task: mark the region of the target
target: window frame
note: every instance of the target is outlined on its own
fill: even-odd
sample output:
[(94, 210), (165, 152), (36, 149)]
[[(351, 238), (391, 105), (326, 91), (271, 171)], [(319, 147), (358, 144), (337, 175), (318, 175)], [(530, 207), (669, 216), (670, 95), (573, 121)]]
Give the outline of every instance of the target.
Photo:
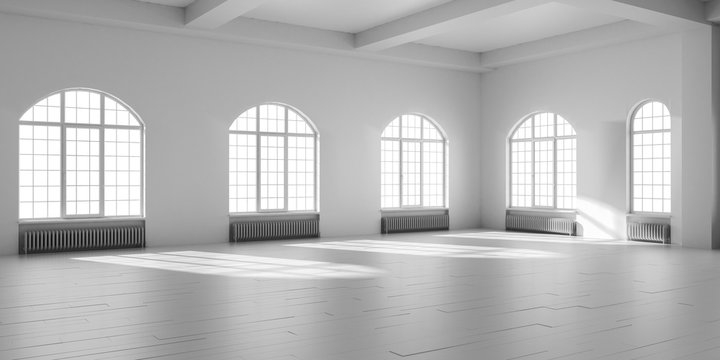
[[(23, 114), (18, 121), (18, 160), (22, 154), (20, 150), (20, 130), (22, 126), (42, 126), (58, 128), (60, 133), (60, 153), (60, 213), (59, 217), (42, 217), (22, 218), (20, 209), (21, 201), (18, 193), (18, 221), (21, 223), (61, 221), (145, 219), (146, 184), (145, 173), (146, 134), (145, 123), (135, 110), (120, 99), (109, 93), (96, 89), (77, 87), (63, 89), (49, 94), (33, 103)], [(106, 188), (105, 173), (105, 129), (116, 129), (139, 130), (140, 184), (139, 215), (106, 215), (105, 206), (105, 192)], [(67, 215), (67, 156), (67, 129), (94, 129), (98, 130), (98, 184), (98, 212), (94, 214), (83, 214)], [(82, 123), (66, 123), (66, 96), (67, 92), (86, 92), (100, 95), (100, 106), (98, 110), (100, 115), (100, 124)], [(60, 122), (21, 120), (24, 115), (44, 100), (47, 100), (56, 95), (60, 95)], [(123, 125), (106, 125), (106, 101), (107, 97), (126, 110), (137, 122), (139, 126)], [(18, 161), (18, 192), (22, 186), (20, 181), (21, 165)]]
[[(672, 153), (672, 139), (673, 135), (672, 128), (672, 114), (668, 106), (663, 102), (656, 99), (646, 99), (636, 104), (629, 113), (628, 129), (627, 133), (628, 155), (628, 214), (643, 217), (652, 217), (662, 219), (670, 218), (672, 213)], [(637, 211), (634, 206), (635, 198), (635, 167), (634, 163), (635, 159), (635, 147), (634, 134), (654, 134), (656, 133), (663, 134), (668, 134), (670, 138), (669, 144), (667, 144), (670, 148), (670, 156), (666, 158), (663, 155), (662, 160), (666, 159), (670, 161), (670, 185), (666, 185), (664, 179), (661, 186), (670, 186), (670, 197), (666, 199), (670, 201), (670, 210), (661, 212), (653, 211)], [(654, 103), (660, 104), (668, 114), (670, 127), (658, 130), (635, 130), (635, 122), (639, 111), (645, 106)], [(665, 146), (664, 142), (660, 145)]]
[[(449, 143), (448, 138), (444, 130), (436, 121), (429, 117), (418, 113), (406, 113), (396, 117), (384, 127), (380, 137), (380, 142), (381, 160), (383, 151), (382, 144), (383, 141), (396, 141), (398, 144), (398, 184), (399, 192), (397, 195), (399, 207), (383, 207), (382, 190), (381, 191), (381, 211), (386, 212), (449, 209), (449, 195), (448, 182), (449, 170)], [(424, 158), (424, 147), (426, 143), (442, 144), (442, 204), (438, 206), (427, 206), (423, 205), (425, 201), (425, 193), (424, 170), (426, 162)], [(419, 144), (419, 183), (411, 186), (419, 186), (419, 205), (404, 205), (405, 189), (406, 185), (404, 182), (404, 155), (405, 143), (414, 143)], [(403, 123), (402, 119), (406, 116), (416, 116), (421, 118), (420, 138), (415, 138), (403, 137)], [(442, 139), (425, 139), (425, 122), (427, 121), (432, 125)], [(389, 137), (383, 136), (384, 132), (397, 120), (398, 122), (398, 137)], [(380, 172), (381, 178), (380, 186), (384, 186), (383, 179), (382, 160)]]
[[(319, 140), (320, 136), (317, 127), (305, 114), (294, 107), (283, 103), (273, 102), (267, 102), (247, 108), (233, 120), (228, 130), (228, 135), (249, 135), (255, 137), (255, 156), (256, 172), (255, 211), (232, 212), (228, 206), (229, 217), (275, 214), (288, 214), (319, 213), (320, 200), (319, 187)], [(299, 137), (312, 138), (314, 147), (313, 154), (313, 173), (313, 210), (289, 210), (289, 194), (288, 187), (289, 169), (288, 164), (290, 160), (288, 156), (288, 141), (289, 137)], [(268, 137), (283, 137), (283, 209), (262, 209), (262, 185), (261, 181), (262, 173), (262, 158), (261, 153), (263, 136)], [(260, 107), (269, 105), (283, 107), (284, 117), (284, 132), (260, 131)], [(307, 125), (311, 130), (313, 134), (290, 133), (288, 124), (290, 111), (298, 115)], [(232, 130), (233, 124), (246, 113), (255, 109), (255, 131), (237, 130)], [(228, 201), (232, 200), (228, 192)], [(232, 146), (228, 142), (228, 149)], [(232, 173), (228, 167), (228, 174)], [(228, 191), (232, 185), (228, 184)], [(234, 159), (229, 157), (229, 162)]]
[[(544, 111), (540, 111), (529, 114), (521, 119), (512, 129), (507, 139), (507, 210), (517, 210), (528, 211), (573, 213), (577, 212), (577, 144), (578, 136), (574, 126), (566, 119), (558, 113)], [(575, 163), (574, 180), (575, 190), (574, 199), (575, 207), (571, 208), (558, 208), (558, 140), (575, 139), (575, 144), (574, 153), (575, 157), (574, 162)], [(513, 173), (512, 169), (513, 161), (513, 143), (530, 143), (530, 165), (531, 169), (530, 198), (531, 206), (514, 206), (512, 201), (513, 197)], [(547, 142), (552, 141), (553, 148), (552, 173), (553, 185), (552, 206), (546, 206), (536, 205), (535, 192), (536, 182), (535, 159), (536, 149), (535, 145), (539, 142)], [(545, 137), (535, 137), (535, 121), (536, 115), (547, 114), (552, 115), (553, 119), (553, 136)], [(570, 135), (558, 136), (558, 118), (563, 119), (571, 128), (574, 134)], [(531, 134), (529, 138), (517, 139), (513, 139), (514, 135), (528, 122), (530, 122), (530, 128)]]

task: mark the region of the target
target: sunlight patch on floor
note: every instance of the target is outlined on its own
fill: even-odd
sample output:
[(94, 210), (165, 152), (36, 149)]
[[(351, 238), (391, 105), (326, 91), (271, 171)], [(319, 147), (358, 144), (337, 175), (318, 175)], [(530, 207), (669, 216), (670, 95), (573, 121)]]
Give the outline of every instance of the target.
[(311, 243), (293, 244), (285, 245), (298, 247), (354, 251), (423, 256), (434, 256), (456, 258), (483, 258), (508, 259), (553, 258), (564, 257), (560, 253), (531, 249), (496, 247), (461, 245), (396, 241), (370, 240), (352, 240), (348, 241), (338, 241)]
[(235, 277), (258, 278), (293, 279), (359, 278), (371, 278), (384, 275), (385, 271), (376, 268), (358, 265), (279, 258), (264, 257), (197, 251), (179, 251), (175, 252), (150, 253), (73, 258), (77, 260), (173, 271), (199, 274)]
[[(624, 240), (591, 238), (583, 237), (577, 237), (564, 235), (542, 234), (514, 232), (477, 232), (475, 233), (460, 233), (441, 235), (435, 235), (439, 237), (461, 238), (512, 241), (533, 242), (566, 244), (589, 245), (617, 245), (627, 246), (640, 244)], [(639, 243), (643, 245), (648, 243)]]

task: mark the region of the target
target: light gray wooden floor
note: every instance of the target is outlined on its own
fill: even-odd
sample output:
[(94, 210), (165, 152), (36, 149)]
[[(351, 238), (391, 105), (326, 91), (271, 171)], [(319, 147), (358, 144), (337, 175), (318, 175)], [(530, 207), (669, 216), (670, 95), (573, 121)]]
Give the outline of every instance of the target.
[(208, 246), (0, 257), (0, 359), (271, 359), (276, 360), (481, 359), (720, 359), (720, 253), (650, 244), (476, 230), (404, 235), (226, 244)]

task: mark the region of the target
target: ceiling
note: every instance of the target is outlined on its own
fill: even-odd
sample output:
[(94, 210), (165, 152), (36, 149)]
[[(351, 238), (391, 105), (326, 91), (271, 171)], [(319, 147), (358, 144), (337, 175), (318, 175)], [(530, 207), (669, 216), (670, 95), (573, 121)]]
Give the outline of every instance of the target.
[(189, 5), (195, 1), (193, 0), (137, 0), (139, 1), (158, 4), (163, 5), (177, 7), (185, 7)]
[(720, 0), (390, 0), (111, 0), (100, 2), (93, 0), (0, 0), (0, 11), (145, 29), (242, 42), (248, 42), (383, 59), (478, 72), (489, 71), (498, 67), (525, 61), (706, 26), (720, 20)]
[(258, 7), (250, 11), (244, 16), (257, 19), (303, 26), (341, 32), (356, 33), (397, 19), (415, 13), (449, 2), (451, 0), (315, 0), (309, 1), (287, 0), (270, 0), (263, 3)]
[(454, 23), (448, 31), (417, 41), (422, 44), (456, 49), (475, 52), (483, 52), (520, 44), (618, 22), (623, 20), (622, 18), (589, 11), (580, 8), (558, 3), (547, 3), (502, 16), (484, 20), (477, 20), (475, 15), (468, 16)]
[[(559, 3), (547, 2), (515, 12), (484, 20), (482, 15), (470, 15), (457, 20), (441, 33), (415, 41), (415, 43), (474, 52), (483, 52), (595, 27), (621, 21), (621, 18), (591, 11)], [(453, 1), (449, 0), (315, 0), (308, 1), (290, 0), (266, 0), (255, 8), (243, 14), (243, 17), (333, 31), (352, 33), (357, 33)], [(186, 8), (194, 0), (137, 0), (152, 3)]]
[[(244, 17), (334, 31), (356, 33), (396, 19), (446, 3), (452, 0), (268, 0), (261, 2), (258, 6), (244, 14)], [(179, 7), (185, 7), (191, 4), (195, 0), (136, 0), (139, 1)]]

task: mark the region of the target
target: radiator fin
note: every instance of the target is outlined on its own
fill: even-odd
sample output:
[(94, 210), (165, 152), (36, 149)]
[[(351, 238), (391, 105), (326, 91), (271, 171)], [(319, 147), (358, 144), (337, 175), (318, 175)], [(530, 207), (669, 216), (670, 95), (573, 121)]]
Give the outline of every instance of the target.
[(231, 224), (231, 229), (230, 240), (233, 242), (259, 240), (275, 240), (305, 238), (319, 237), (319, 219), (290, 219), (268, 220), (255, 220), (235, 222)]
[(506, 230), (560, 234), (571, 235), (573, 236), (577, 234), (577, 224), (575, 220), (568, 218), (541, 216), (508, 214), (506, 217)]
[(442, 214), (440, 215), (419, 215), (397, 216), (383, 216), (381, 219), (381, 232), (385, 234), (392, 233), (427, 231), (449, 230), (449, 214)]
[(106, 249), (129, 248), (145, 247), (145, 230), (143, 225), (128, 226), (96, 227), (91, 228), (53, 229), (29, 230), (22, 235), (21, 251), (26, 254), (36, 253)]
[(657, 242), (665, 244), (670, 244), (670, 224), (649, 223), (629, 222), (627, 225), (627, 238), (630, 240), (642, 241)]

